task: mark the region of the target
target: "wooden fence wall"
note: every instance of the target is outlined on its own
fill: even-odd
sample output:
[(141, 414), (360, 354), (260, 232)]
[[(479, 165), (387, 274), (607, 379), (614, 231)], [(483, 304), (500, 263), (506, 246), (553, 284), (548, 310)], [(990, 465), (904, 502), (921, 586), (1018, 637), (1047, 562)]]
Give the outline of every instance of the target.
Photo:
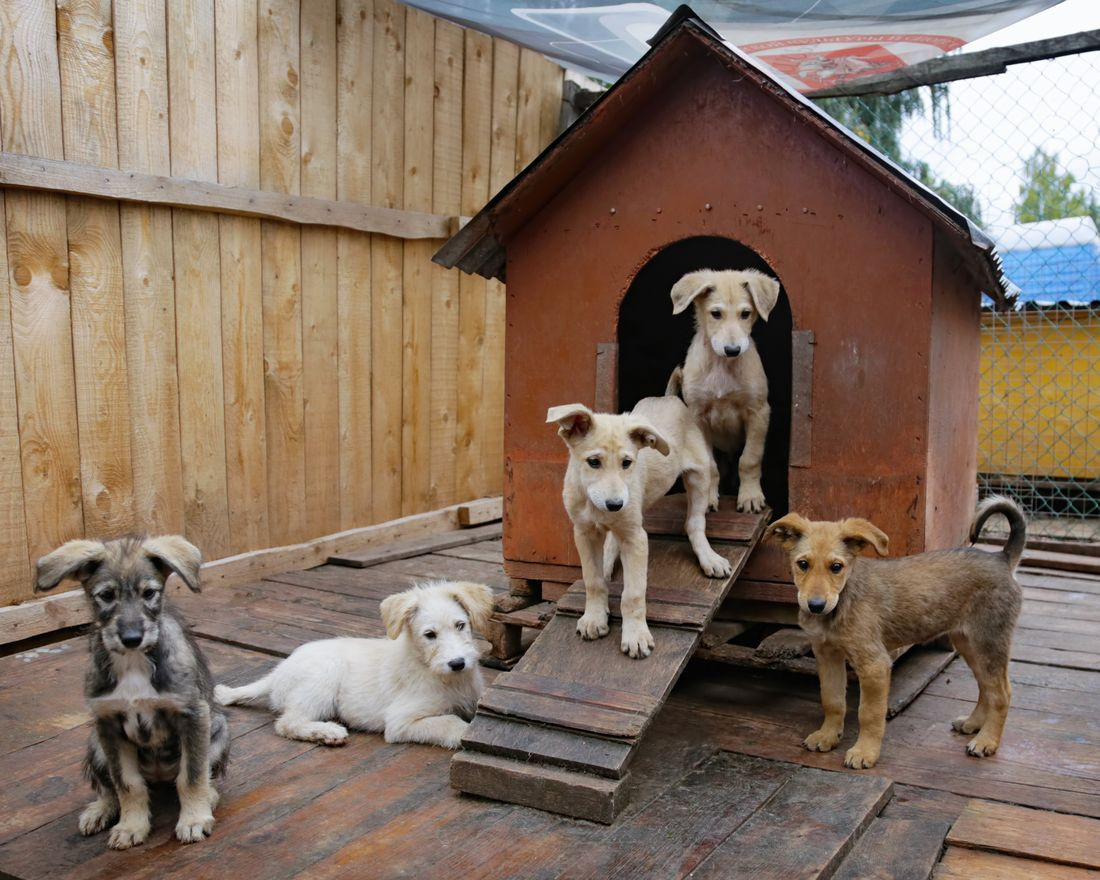
[[(540, 56), (383, 0), (4, 0), (0, 5), (0, 587), (0, 605), (28, 598), (33, 560), (67, 539), (139, 531), (185, 533), (209, 559), (302, 540), (501, 491), (503, 390), (503, 287), (431, 265), (439, 240), (368, 234), (360, 224), (318, 225), (262, 218), (303, 213), (339, 218), (363, 205), (421, 213), (387, 219), (444, 230), (447, 217), (473, 214), (556, 134), (563, 72)], [(228, 203), (281, 206), (282, 213), (236, 210)], [(143, 198), (100, 198), (129, 186), (142, 190)], [(27, 156), (56, 161), (27, 166)]]

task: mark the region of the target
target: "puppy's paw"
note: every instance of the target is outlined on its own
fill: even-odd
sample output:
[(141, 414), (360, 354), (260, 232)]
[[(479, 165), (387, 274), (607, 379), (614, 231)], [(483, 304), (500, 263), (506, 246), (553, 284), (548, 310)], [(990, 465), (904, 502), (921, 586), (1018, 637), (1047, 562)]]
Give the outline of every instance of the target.
[(82, 812), (78, 821), (78, 827), (81, 834), (85, 836), (90, 836), (101, 832), (118, 817), (118, 805), (103, 799), (98, 799), (86, 807)]
[(147, 817), (143, 820), (122, 821), (111, 829), (107, 844), (109, 848), (119, 850), (127, 849), (144, 843), (148, 836), (150, 829), (150, 824)]
[(874, 767), (879, 757), (879, 747), (858, 739), (854, 746), (847, 751), (844, 761), (844, 766), (853, 769), (869, 769)]
[(608, 614), (607, 610), (593, 611), (587, 609), (577, 623), (576, 631), (584, 640), (593, 640), (601, 638), (607, 635), (609, 631)]
[(833, 750), (838, 744), (842, 735), (842, 731), (834, 730), (829, 730), (823, 727), (804, 738), (803, 747), (810, 751), (825, 752)]
[(320, 744), (333, 747), (337, 747), (346, 745), (348, 740), (348, 732), (347, 728), (340, 724), (335, 722), (318, 722), (316, 730), (313, 739)]
[(647, 624), (643, 622), (624, 621), (621, 645), (622, 652), (634, 659), (641, 659), (649, 656), (655, 645)]
[(744, 488), (738, 493), (737, 508), (738, 512), (759, 513), (764, 510), (765, 504), (765, 499), (762, 491), (758, 488)]
[(967, 745), (966, 750), (967, 754), (976, 757), (987, 757), (995, 754), (1000, 743), (991, 736), (980, 734), (973, 738)]
[(719, 493), (716, 487), (709, 495), (707, 510), (713, 513), (719, 509)]
[(449, 749), (457, 749), (461, 745), (461, 741), (471, 724), (461, 719), (455, 717), (452, 723), (448, 725), (447, 729), (440, 738), (439, 745)]
[(955, 718), (952, 722), (952, 729), (956, 732), (968, 735), (976, 733), (982, 727), (981, 722), (974, 719), (973, 715), (965, 715)]
[(190, 843), (199, 842), (211, 834), (215, 821), (213, 815), (209, 810), (204, 811), (196, 809), (192, 810), (182, 811), (175, 829), (175, 833), (178, 840), (183, 843)]
[(702, 570), (708, 577), (717, 578), (722, 578), (729, 577), (732, 573), (732, 567), (729, 561), (712, 549), (700, 555), (698, 560)]

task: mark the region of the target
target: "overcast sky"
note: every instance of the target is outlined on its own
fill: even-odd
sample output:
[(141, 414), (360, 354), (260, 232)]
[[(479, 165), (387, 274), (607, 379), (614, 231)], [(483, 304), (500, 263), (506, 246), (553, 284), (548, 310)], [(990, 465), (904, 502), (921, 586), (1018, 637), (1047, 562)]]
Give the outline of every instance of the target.
[[(979, 192), (984, 224), (991, 232), (1013, 223), (1012, 204), (1018, 197), (1024, 161), (1038, 145), (1059, 156), (1062, 167), (1100, 196), (1100, 51), (1010, 67), (1004, 75), (950, 83), (951, 122), (942, 140), (934, 136), (930, 117), (908, 123), (901, 141), (905, 155), (928, 162), (939, 176), (956, 183), (973, 183)], [(967, 45), (960, 52), (970, 52), (1100, 28), (1100, 0), (1066, 0), (1058, 6)]]

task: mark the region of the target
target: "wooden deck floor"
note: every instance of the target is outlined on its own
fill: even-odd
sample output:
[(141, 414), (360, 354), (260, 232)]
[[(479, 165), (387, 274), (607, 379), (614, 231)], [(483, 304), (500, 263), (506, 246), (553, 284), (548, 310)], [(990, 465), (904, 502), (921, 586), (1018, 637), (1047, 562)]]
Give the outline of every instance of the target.
[[(76, 816), (90, 795), (79, 771), (88, 725), (80, 694), (87, 652), (83, 638), (71, 638), (0, 659), (0, 871), (19, 878), (101, 877), (270, 878), (311, 877), (776, 877), (1025, 877), (1100, 878), (1096, 841), (1100, 835), (1100, 576), (1024, 569), (1026, 604), (1012, 663), (1014, 701), (1001, 751), (992, 760), (969, 759), (947, 723), (976, 697), (976, 685), (962, 662), (954, 662), (888, 727), (881, 764), (860, 774), (840, 768), (843, 750), (855, 737), (854, 713), (842, 748), (828, 756), (803, 752), (798, 743), (820, 720), (815, 682), (799, 675), (750, 671), (694, 662), (651, 729), (634, 766), (634, 793), (626, 812), (609, 827), (457, 794), (447, 785), (450, 753), (436, 748), (386, 744), (376, 735), (356, 735), (344, 749), (327, 749), (277, 738), (266, 711), (232, 708), (233, 756), (212, 839), (185, 847), (172, 838), (175, 805), (159, 804), (152, 838), (133, 852), (108, 852), (103, 835), (85, 839), (76, 832)], [(180, 598), (220, 681), (247, 682), (303, 641), (336, 634), (381, 635), (378, 601), (415, 580), (436, 577), (475, 579), (504, 590), (498, 539), (355, 569), (328, 566)]]

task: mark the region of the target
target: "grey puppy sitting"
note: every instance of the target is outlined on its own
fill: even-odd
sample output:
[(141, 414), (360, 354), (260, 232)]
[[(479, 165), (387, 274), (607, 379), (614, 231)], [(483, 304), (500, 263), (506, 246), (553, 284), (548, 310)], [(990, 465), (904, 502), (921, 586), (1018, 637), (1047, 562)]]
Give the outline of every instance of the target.
[(94, 624), (90, 644), (92, 664), (86, 676), (85, 691), (94, 720), (84, 770), (98, 798), (82, 811), (78, 826), (84, 836), (98, 833), (117, 820), (107, 842), (112, 849), (125, 849), (145, 842), (150, 830), (149, 783), (174, 782), (181, 807), (175, 835), (183, 843), (199, 841), (211, 832), (218, 795), (210, 779), (223, 773), (229, 755), (229, 733), (225, 714), (213, 700), (213, 682), (206, 660), (183, 622), (164, 596), (165, 580), (175, 572), (192, 591), (199, 592), (200, 551), (180, 536), (128, 537), (110, 541), (74, 540), (38, 560), (36, 591), (50, 590), (68, 576), (81, 581), (92, 611)]

